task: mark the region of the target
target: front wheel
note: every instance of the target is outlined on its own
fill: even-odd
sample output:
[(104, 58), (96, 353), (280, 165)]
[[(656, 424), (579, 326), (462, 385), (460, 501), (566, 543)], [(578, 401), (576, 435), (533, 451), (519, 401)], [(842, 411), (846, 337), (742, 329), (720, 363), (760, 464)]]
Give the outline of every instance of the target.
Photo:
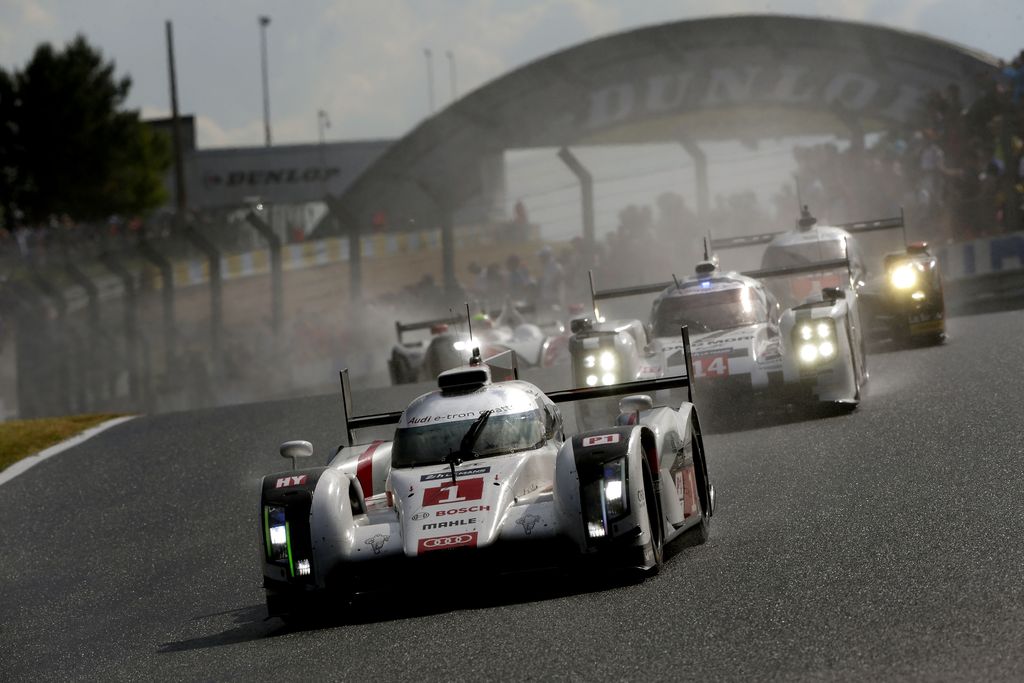
[(660, 505), (649, 464), (644, 458), (642, 465), (645, 500), (644, 501), (644, 514), (646, 515), (651, 538), (649, 543), (643, 547), (643, 565), (649, 574), (658, 574), (664, 562), (664, 535)]
[(695, 456), (694, 462), (696, 483), (698, 492), (697, 499), (700, 510), (700, 522), (683, 533), (679, 538), (680, 544), (686, 547), (705, 543), (708, 539), (710, 534), (710, 523), (713, 510), (715, 492), (714, 487), (709, 484), (704, 454), (698, 447), (698, 440), (693, 437), (692, 445)]

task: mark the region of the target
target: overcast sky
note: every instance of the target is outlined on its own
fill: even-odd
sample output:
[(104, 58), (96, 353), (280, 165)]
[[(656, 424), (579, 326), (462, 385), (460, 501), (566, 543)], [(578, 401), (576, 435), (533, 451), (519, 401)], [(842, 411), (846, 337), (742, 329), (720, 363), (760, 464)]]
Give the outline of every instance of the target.
[(520, 65), (591, 38), (656, 23), (739, 12), (803, 14), (861, 20), (928, 33), (1009, 59), (1024, 47), (1024, 0), (833, 0), (777, 0), (764, 2), (683, 0), (473, 0), (298, 0), (288, 3), (253, 0), (0, 0), (0, 64), (9, 69), (23, 65), (40, 42), (63, 43), (81, 32), (134, 81), (129, 104), (147, 115), (164, 115), (169, 109), (164, 20), (174, 21), (181, 109), (198, 117), (200, 146), (259, 145), (263, 142), (258, 15), (265, 14), (273, 18), (268, 30), (272, 125), (275, 142), (314, 142), (317, 138), (317, 110), (326, 109), (332, 122), (328, 140), (401, 136), (427, 113), (425, 48), (432, 48), (438, 106), (450, 101), (448, 50), (456, 56), (458, 92), (465, 93)]

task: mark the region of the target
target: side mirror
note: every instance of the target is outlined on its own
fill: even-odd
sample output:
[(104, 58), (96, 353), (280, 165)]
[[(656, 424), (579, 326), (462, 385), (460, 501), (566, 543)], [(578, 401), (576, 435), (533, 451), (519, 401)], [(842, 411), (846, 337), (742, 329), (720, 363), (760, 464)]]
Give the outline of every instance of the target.
[(312, 443), (302, 440), (285, 441), (280, 446), (280, 453), (282, 457), (290, 459), (292, 464), (292, 468), (295, 469), (295, 457), (311, 457), (314, 453)]
[(827, 287), (822, 289), (822, 296), (824, 300), (829, 300), (833, 301), (846, 298), (845, 292), (843, 289), (836, 287)]
[(573, 318), (570, 323), (570, 330), (573, 335), (583, 331), (591, 329), (593, 325), (593, 321), (589, 317)]

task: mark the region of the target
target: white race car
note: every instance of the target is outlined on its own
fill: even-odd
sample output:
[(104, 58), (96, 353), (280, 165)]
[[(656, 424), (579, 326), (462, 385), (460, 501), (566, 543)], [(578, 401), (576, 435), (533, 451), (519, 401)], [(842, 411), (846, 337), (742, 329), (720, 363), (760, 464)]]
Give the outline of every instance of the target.
[[(564, 361), (569, 335), (563, 323), (558, 321), (546, 321), (539, 324), (528, 322), (520, 311), (528, 309), (507, 304), (495, 318), (479, 314), (473, 317), (448, 318), (412, 323), (396, 322), (397, 343), (392, 349), (388, 364), (392, 384), (401, 384), (432, 380), (442, 371), (458, 367), (468, 362), (473, 348), (482, 347), (483, 354), (488, 357), (510, 350), (516, 353), (518, 361), (527, 367), (550, 367)], [(428, 339), (410, 342), (404, 341), (404, 335), (408, 332), (429, 328), (431, 335)]]
[[(342, 382), (349, 445), (341, 446), (328, 466), (297, 469), (263, 477), (260, 508), (260, 538), (264, 583), (270, 615), (304, 614), (324, 607), (323, 598), (387, 586), (388, 581), (415, 575), (419, 581), (433, 569), (475, 576), (487, 567), (502, 573), (526, 562), (533, 568), (578, 561), (656, 571), (663, 561), (663, 545), (686, 534), (697, 544), (707, 539), (714, 500), (697, 414), (691, 401), (672, 407), (654, 405), (647, 393), (689, 386), (683, 377), (545, 394), (531, 384), (514, 378), (499, 381), (496, 368), (480, 363), (478, 355), (470, 365), (440, 374), (437, 389), (416, 399), (402, 412), (348, 418), (349, 390), (345, 373)], [(621, 417), (600, 429), (566, 437), (558, 403), (624, 394)], [(353, 430), (396, 426), (391, 439), (353, 443)], [(292, 458), (313, 453), (309, 442), (286, 442), (281, 455)]]
[[(656, 284), (593, 292), (596, 321), (588, 318), (573, 320), (570, 350), (575, 386), (595, 386), (622, 381), (664, 377), (679, 373), (683, 365), (680, 345), (672, 331), (685, 324), (692, 332), (693, 363), (699, 391), (713, 413), (741, 410), (754, 401), (781, 403), (825, 403), (851, 409), (858, 405), (866, 373), (855, 292), (849, 281), (849, 264), (844, 258), (798, 267), (740, 273), (719, 271), (715, 260), (700, 263), (695, 276)], [(808, 276), (845, 282), (845, 287), (824, 287), (818, 295), (790, 308), (782, 308), (766, 281)], [(603, 320), (597, 312), (601, 300), (657, 293), (647, 326), (639, 320)], [(586, 419), (601, 419), (609, 410), (608, 404), (591, 404), (585, 408)]]
[[(788, 231), (713, 240), (712, 247), (717, 250), (765, 246), (760, 262), (762, 270), (804, 265), (826, 259), (848, 259), (864, 322), (864, 337), (901, 343), (941, 343), (945, 338), (945, 309), (942, 279), (937, 260), (929, 253), (925, 243), (907, 241), (903, 216), (833, 225), (820, 225), (805, 206), (795, 228)], [(826, 280), (809, 276), (789, 280), (786, 288), (775, 291), (781, 301), (799, 300), (821, 287), (841, 285), (837, 277)]]

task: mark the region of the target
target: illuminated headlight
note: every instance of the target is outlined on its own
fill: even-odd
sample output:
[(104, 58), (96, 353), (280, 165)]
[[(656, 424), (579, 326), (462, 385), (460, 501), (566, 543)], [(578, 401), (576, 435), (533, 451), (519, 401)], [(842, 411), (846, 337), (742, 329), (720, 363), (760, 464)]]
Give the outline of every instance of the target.
[(300, 576), (307, 576), (311, 574), (311, 568), (310, 563), (308, 559), (301, 559), (296, 562), (296, 574)]
[(914, 287), (917, 283), (917, 272), (912, 264), (903, 264), (894, 268), (890, 273), (890, 283), (897, 289), (905, 290)]
[(820, 322), (817, 326), (817, 333), (819, 338), (824, 339), (829, 339), (832, 335), (832, 330), (831, 326), (824, 322)]
[(600, 366), (602, 370), (607, 371), (614, 370), (617, 364), (617, 360), (615, 354), (609, 351), (601, 352), (600, 359)]
[(608, 372), (602, 375), (601, 380), (602, 384), (607, 386), (612, 385), (616, 383), (616, 377), (614, 373)]
[(593, 355), (588, 355), (583, 358), (583, 366), (588, 369), (593, 369), (596, 365), (596, 357)]
[(823, 359), (831, 358), (835, 353), (835, 348), (833, 344), (829, 341), (825, 341), (820, 344), (818, 348), (818, 352)]
[(288, 525), (285, 516), (285, 508), (274, 506), (264, 506), (264, 528), (267, 559), (271, 562), (287, 562), (289, 553)]
[(606, 536), (606, 531), (603, 524), (600, 522), (588, 522), (587, 529), (589, 538), (600, 538)]
[(810, 325), (801, 325), (799, 332), (801, 339), (806, 340), (812, 339), (813, 335), (813, 331)]
[(923, 300), (927, 297), (923, 291), (915, 291), (911, 296), (912, 300), (919, 301)]
[(597, 375), (588, 375), (586, 378), (586, 384), (591, 387), (596, 386), (598, 382), (598, 378)]
[(462, 340), (458, 340), (453, 343), (454, 350), (459, 351), (463, 351), (467, 350), (469, 346), (469, 342)]
[(799, 349), (799, 357), (801, 361), (806, 364), (810, 364), (816, 361), (818, 357), (818, 347), (813, 344), (802, 344)]

